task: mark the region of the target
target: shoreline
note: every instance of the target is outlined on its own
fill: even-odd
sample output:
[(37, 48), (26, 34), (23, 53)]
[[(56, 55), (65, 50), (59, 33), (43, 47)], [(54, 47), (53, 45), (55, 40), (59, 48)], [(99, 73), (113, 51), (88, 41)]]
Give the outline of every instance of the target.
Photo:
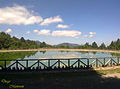
[(117, 50), (108, 50), (94, 49), (69, 49), (55, 48), (56, 49), (52, 48), (41, 48), (39, 49), (26, 49), (12, 50), (0, 50), (0, 52), (20, 52), (33, 51), (86, 51), (99, 52), (103, 52), (116, 53), (120, 53), (120, 50), (116, 51)]

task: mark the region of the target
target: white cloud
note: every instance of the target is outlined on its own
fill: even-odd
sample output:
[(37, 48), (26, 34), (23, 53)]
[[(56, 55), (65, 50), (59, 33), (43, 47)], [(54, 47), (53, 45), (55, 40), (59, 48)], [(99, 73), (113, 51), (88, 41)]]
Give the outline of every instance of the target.
[(46, 29), (42, 29), (44, 30), (40, 30), (39, 32), (36, 32), (40, 35), (50, 35), (50, 30)]
[(1, 29), (0, 32), (2, 32)]
[(4, 32), (8, 33), (12, 32), (12, 29), (8, 29)]
[(89, 32), (90, 35), (92, 35), (96, 34), (96, 32)]
[(27, 31), (26, 34), (30, 34), (30, 31)]
[(89, 35), (90, 38), (93, 38), (93, 35)]
[(57, 27), (58, 28), (69, 28), (69, 26), (67, 25), (58, 24)]
[(18, 34), (14, 35), (16, 37), (19, 35), (16, 35)]
[(0, 8), (0, 24), (5, 24), (14, 25), (12, 24), (18, 25), (22, 24), (26, 25), (31, 24), (39, 23), (43, 20), (41, 16), (34, 16), (32, 12), (31, 14), (24, 6), (14, 5), (15, 6), (11, 7)]
[(59, 17), (61, 16), (54, 16), (56, 17), (52, 17), (44, 19), (44, 21), (40, 24), (41, 26), (48, 25), (54, 23), (63, 22), (62, 18)]
[(83, 39), (88, 37), (88, 35), (85, 35), (82, 37)]
[(79, 39), (79, 37), (74, 37), (77, 39)]
[(52, 34), (52, 36), (60, 36), (73, 37), (78, 37), (76, 36), (81, 35), (81, 32), (80, 31), (68, 30), (62, 30), (64, 31), (56, 30), (58, 31), (53, 31)]
[(96, 33), (97, 32), (89, 32), (89, 37), (92, 38), (93, 38)]
[(39, 31), (36, 29), (32, 31), (35, 33), (37, 33)]

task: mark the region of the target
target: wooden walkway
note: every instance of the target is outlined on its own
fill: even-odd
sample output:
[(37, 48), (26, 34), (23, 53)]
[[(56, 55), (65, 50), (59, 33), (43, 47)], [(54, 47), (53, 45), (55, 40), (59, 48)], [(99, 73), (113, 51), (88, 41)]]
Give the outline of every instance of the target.
[(76, 69), (89, 69), (93, 67), (103, 67), (116, 65), (120, 65), (120, 57), (99, 57), (97, 58), (79, 58), (63, 59), (32, 59), (16, 60), (0, 60), (0, 64), (4, 64), (2, 65), (0, 65), (0, 71), (36, 71), (51, 70), (61, 70)]

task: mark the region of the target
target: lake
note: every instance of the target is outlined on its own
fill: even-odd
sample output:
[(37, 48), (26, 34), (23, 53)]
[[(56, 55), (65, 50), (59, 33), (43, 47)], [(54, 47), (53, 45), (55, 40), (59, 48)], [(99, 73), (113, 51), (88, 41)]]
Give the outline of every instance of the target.
[[(29, 59), (27, 60), (31, 59), (58, 59), (67, 58), (65, 59), (69, 58), (67, 59), (72, 58), (87, 58), (102, 57), (113, 57), (120, 56), (120, 54), (114, 53), (97, 52), (90, 52), (74, 51), (35, 51), (31, 52), (12, 52), (0, 53), (0, 60), (9, 60), (11, 59), (16, 60), (20, 59), (18, 60), (24, 60)], [(16, 61), (8, 61), (7, 63), (7, 67), (8, 66)], [(33, 62), (29, 62), (29, 66), (30, 66), (37, 61), (31, 61)], [(45, 65), (48, 65), (48, 62), (47, 61), (43, 61)], [(53, 64), (57, 61), (53, 60), (51, 62), (51, 64)], [(0, 66), (1, 64), (3, 67), (4, 63), (5, 62), (0, 62)], [(21, 64), (26, 65), (25, 62), (21, 61)], [(77, 60), (73, 60), (71, 63), (71, 64), (75, 62)], [(67, 64), (67, 61), (62, 61), (66, 64)], [(65, 66), (63, 65), (61, 64), (61, 66)], [(38, 65), (33, 66), (35, 67)], [(84, 61), (83, 61), (83, 62), (87, 63)], [(15, 67), (15, 66), (16, 65), (12, 66)], [(40, 66), (42, 66), (41, 64)], [(92, 62), (92, 59), (91, 60)], [(20, 68), (20, 65), (19, 66)]]

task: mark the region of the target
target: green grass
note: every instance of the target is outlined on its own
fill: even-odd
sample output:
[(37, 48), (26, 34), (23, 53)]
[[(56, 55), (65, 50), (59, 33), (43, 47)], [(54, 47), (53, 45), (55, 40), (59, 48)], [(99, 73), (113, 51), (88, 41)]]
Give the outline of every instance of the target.
[(120, 69), (118, 68), (114, 69), (110, 69), (106, 70), (96, 70), (97, 73), (101, 75), (104, 75), (110, 73), (108, 74), (115, 73), (120, 73)]

